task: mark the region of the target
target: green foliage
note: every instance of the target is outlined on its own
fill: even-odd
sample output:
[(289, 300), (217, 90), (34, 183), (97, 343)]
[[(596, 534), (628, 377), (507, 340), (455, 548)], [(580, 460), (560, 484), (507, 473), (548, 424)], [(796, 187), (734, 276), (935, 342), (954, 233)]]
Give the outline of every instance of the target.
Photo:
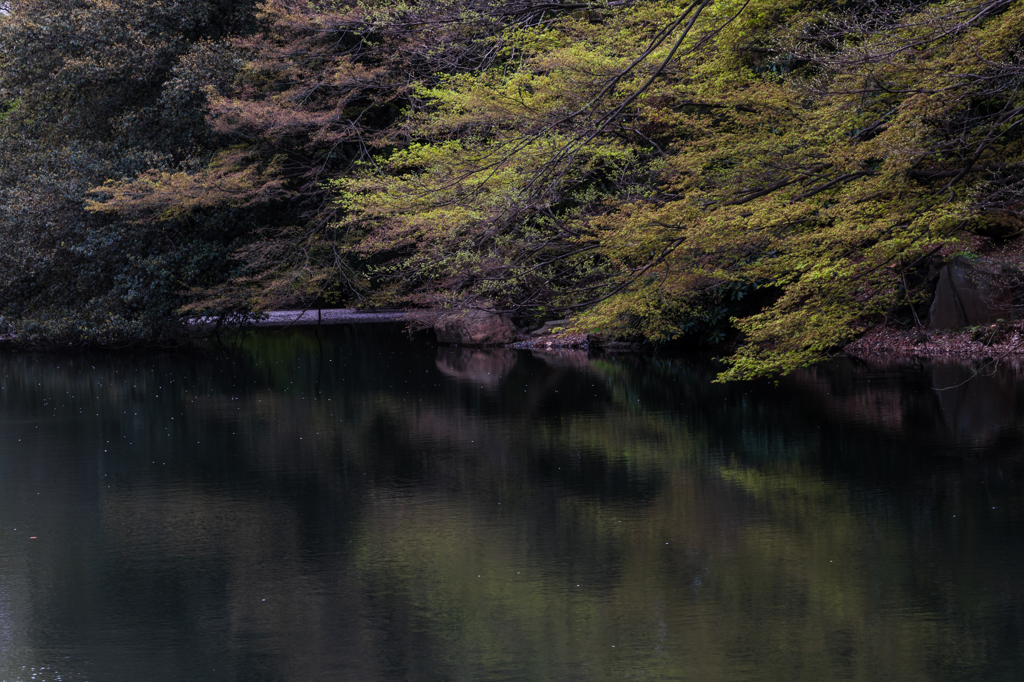
[(686, 330), (719, 328), (726, 294), (758, 284), (778, 293), (765, 307), (732, 319), (745, 338), (723, 379), (778, 374), (815, 362), (857, 335), (868, 322), (905, 303), (904, 274), (955, 240), (962, 225), (976, 214), (1021, 202), (1021, 72), (1015, 58), (1024, 9), (1009, 2), (957, 2), (899, 9), (864, 3), (836, 15), (815, 5), (782, 0), (708, 4), (643, 3), (596, 20), (575, 16), (506, 35), (507, 59), (480, 73), (465, 74), (417, 92), (422, 102), (409, 119), (418, 144), (378, 159), (365, 173), (336, 180), (345, 233), (358, 235), (352, 251), (390, 255), (379, 271), (383, 300), (431, 304), (485, 300), (522, 313), (543, 306), (577, 311), (575, 329), (638, 335), (658, 343)]
[(257, 8), (203, 2), (137, 4), (124, 0), (79, 8), (54, 0), (21, 0), (0, 25), (2, 51), (0, 186), (0, 315), (100, 338), (107, 319), (129, 320), (112, 336), (161, 336), (190, 314), (235, 314), (313, 297), (414, 306), (495, 305), (528, 318), (571, 314), (574, 328), (661, 343), (688, 336), (712, 344), (741, 335), (723, 379), (778, 374), (815, 362), (921, 294), (914, 271), (957, 248), (958, 235), (985, 215), (1013, 221), (1024, 203), (1024, 108), (1020, 52), (1024, 7), (1010, 0), (949, 0), (941, 3), (882, 5), (871, 0), (825, 5), (798, 0), (662, 0), (550, 5), (489, 1), (302, 3), (268, 0)]
[(194, 292), (225, 277), (235, 269), (230, 258), (241, 232), (233, 222), (245, 216), (240, 207), (229, 206), (165, 223), (129, 220), (130, 216), (90, 214), (82, 210), (89, 189), (109, 179), (179, 172), (202, 165), (218, 142), (205, 121), (205, 88), (231, 77), (230, 60), (218, 39), (252, 24), (252, 5), (201, 0), (173, 3), (120, 1), (84, 4), (58, 0), (12, 0), (0, 25), (0, 102), (5, 102), (0, 119), (0, 315), (7, 331), (27, 343), (97, 343), (120, 344), (167, 339), (180, 331), (184, 305), (195, 299)]

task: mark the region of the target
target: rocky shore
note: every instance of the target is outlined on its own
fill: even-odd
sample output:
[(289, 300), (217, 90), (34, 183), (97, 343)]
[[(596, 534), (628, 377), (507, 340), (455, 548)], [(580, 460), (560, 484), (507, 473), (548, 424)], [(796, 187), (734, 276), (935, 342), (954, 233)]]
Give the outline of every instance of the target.
[[(881, 325), (868, 330), (862, 337), (844, 347), (844, 353), (860, 358), (884, 356), (928, 358), (989, 359), (1011, 356), (1024, 356), (1024, 320), (959, 329), (905, 328)], [(611, 352), (638, 352), (642, 350), (640, 344), (610, 340), (594, 335), (567, 332), (568, 321), (556, 320), (531, 331), (515, 331), (511, 323), (496, 324), (498, 315), (488, 314), (459, 318), (461, 325), (436, 321), (446, 327), (445, 342), (453, 345), (507, 347), (524, 350), (549, 350), (570, 349), (587, 351), (600, 349)], [(314, 325), (408, 321), (423, 316), (420, 312), (392, 311), (363, 311), (352, 309), (325, 309), (300, 311), (273, 311), (258, 326)], [(490, 341), (480, 344), (468, 343), (469, 337), (482, 335)]]
[(905, 329), (881, 326), (871, 329), (857, 340), (847, 345), (843, 351), (854, 357), (878, 356), (885, 355), (907, 357), (977, 359), (992, 359), (1015, 356), (1024, 356), (1024, 321), (1015, 321), (963, 329), (941, 330), (914, 328)]
[[(972, 360), (988, 360), (1009, 358), (1024, 362), (1024, 319), (956, 329), (933, 329), (921, 327), (876, 326), (843, 348), (845, 354), (859, 358), (922, 358)], [(597, 335), (567, 332), (568, 320), (555, 320), (531, 331), (516, 329), (507, 319), (496, 325), (496, 314), (462, 316), (459, 312), (446, 315), (465, 318), (465, 329), (448, 321), (448, 335), (440, 342), (454, 346), (510, 348), (539, 351), (555, 351), (562, 350), (620, 352), (644, 352), (642, 344), (610, 340)], [(275, 327), (397, 322), (417, 322), (421, 328), (432, 326), (424, 317), (424, 311), (379, 310), (368, 311), (346, 308), (290, 310), (273, 311), (254, 323), (257, 327)], [(468, 342), (471, 336), (481, 334), (481, 325), (493, 338), (487, 336), (483, 343)], [(11, 344), (16, 339), (0, 337), (0, 344)]]

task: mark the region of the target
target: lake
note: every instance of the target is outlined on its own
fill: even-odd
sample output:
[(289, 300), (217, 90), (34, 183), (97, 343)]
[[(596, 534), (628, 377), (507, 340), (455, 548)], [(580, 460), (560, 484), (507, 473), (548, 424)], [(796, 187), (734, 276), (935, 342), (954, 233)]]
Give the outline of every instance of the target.
[(204, 355), (2, 355), (0, 365), (0, 680), (134, 681), (505, 680), (1020, 680), (1024, 666), (1024, 384), (1019, 369), (834, 360), (774, 383), (714, 384), (715, 365), (697, 360), (438, 347), (428, 335), (407, 336), (398, 324), (375, 324), (257, 331), (234, 350)]

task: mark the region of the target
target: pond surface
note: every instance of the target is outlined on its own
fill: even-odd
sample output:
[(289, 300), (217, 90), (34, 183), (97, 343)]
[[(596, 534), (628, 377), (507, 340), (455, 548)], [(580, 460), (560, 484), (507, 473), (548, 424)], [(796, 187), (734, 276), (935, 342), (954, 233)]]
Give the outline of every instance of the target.
[(589, 359), (584, 354), (442, 348), (389, 324), (259, 332), (242, 351), (208, 356), (0, 356), (0, 680), (182, 681), (457, 680), (1020, 680), (1024, 660), (1024, 383), (1012, 369), (974, 377), (971, 367), (928, 365), (901, 368), (834, 362), (774, 383), (717, 385), (710, 364), (634, 357)]

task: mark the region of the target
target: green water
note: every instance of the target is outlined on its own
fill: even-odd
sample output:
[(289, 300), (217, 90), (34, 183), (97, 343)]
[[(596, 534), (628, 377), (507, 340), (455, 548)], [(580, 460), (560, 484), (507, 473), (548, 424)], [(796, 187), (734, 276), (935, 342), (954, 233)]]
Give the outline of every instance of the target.
[(715, 368), (701, 362), (442, 348), (389, 324), (259, 332), (238, 351), (201, 356), (0, 356), (0, 680), (176, 681), (181, 680), (1020, 680), (1024, 668), (1024, 383), (1012, 367), (975, 377), (970, 366), (859, 366), (843, 360), (789, 377), (779, 384), (712, 385)]

